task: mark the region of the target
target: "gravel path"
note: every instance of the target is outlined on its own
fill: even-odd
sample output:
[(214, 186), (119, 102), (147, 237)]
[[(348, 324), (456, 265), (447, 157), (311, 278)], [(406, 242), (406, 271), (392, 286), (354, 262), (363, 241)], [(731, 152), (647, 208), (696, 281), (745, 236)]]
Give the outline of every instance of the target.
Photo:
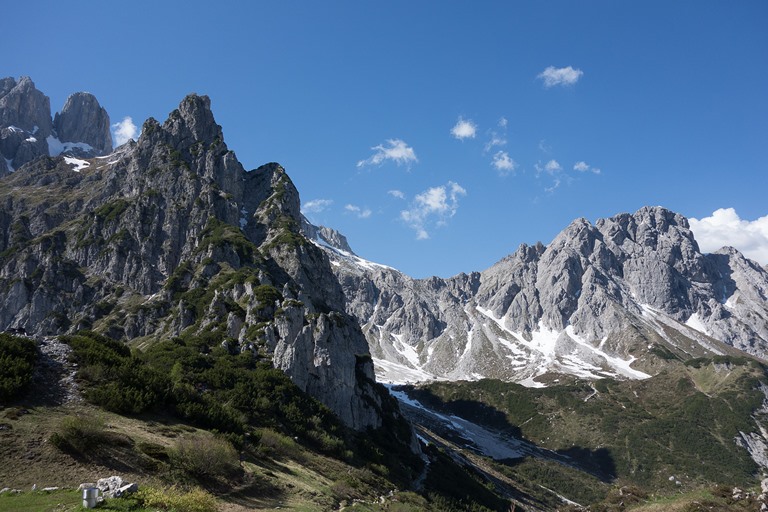
[(31, 397), (36, 400), (47, 404), (63, 405), (82, 401), (75, 378), (77, 368), (77, 364), (70, 361), (71, 347), (59, 341), (57, 337), (44, 337), (37, 340), (41, 355), (33, 380)]

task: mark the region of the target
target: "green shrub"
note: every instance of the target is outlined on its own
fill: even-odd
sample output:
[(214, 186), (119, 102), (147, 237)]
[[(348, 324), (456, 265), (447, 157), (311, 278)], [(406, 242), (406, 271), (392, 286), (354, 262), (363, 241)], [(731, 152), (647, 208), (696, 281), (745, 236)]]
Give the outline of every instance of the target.
[(76, 416), (68, 416), (62, 419), (56, 432), (52, 434), (49, 440), (56, 447), (64, 451), (75, 451), (83, 453), (103, 445), (113, 443), (116, 441), (120, 442), (120, 436), (114, 435), (108, 432), (102, 419), (94, 416), (74, 415)]
[(0, 402), (6, 402), (16, 397), (21, 390), (28, 384), (31, 379), (37, 356), (36, 344), (33, 340), (0, 333)]
[(165, 511), (182, 512), (216, 512), (217, 508), (214, 496), (198, 488), (185, 491), (176, 487), (164, 488), (160, 488), (146, 487), (139, 490), (137, 497), (144, 507), (155, 510), (156, 509)]
[(195, 436), (179, 439), (169, 453), (171, 463), (175, 466), (194, 476), (201, 478), (209, 478), (230, 477), (236, 475), (240, 470), (239, 457), (238, 453), (229, 441), (221, 438), (209, 436)]

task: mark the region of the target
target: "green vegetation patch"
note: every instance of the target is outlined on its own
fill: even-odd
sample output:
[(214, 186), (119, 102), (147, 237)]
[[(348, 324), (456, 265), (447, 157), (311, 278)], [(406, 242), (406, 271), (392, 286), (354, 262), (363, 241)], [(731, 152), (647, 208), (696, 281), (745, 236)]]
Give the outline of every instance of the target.
[(30, 339), (3, 333), (0, 336), (0, 402), (8, 402), (17, 397), (30, 381), (37, 358), (37, 350), (36, 343)]
[(128, 207), (130, 203), (126, 200), (122, 199), (118, 199), (104, 204), (94, 210), (94, 214), (108, 223), (113, 221), (122, 215)]
[[(668, 480), (670, 475), (685, 475), (684, 486), (719, 484), (747, 486), (754, 483), (757, 467), (746, 450), (737, 446), (734, 440), (742, 433), (756, 431), (755, 417), (765, 398), (759, 387), (766, 384), (766, 369), (757, 362), (744, 358), (719, 357), (693, 360), (647, 380), (618, 382), (608, 379), (591, 383), (586, 382), (532, 389), (513, 384), (490, 380), (467, 383), (435, 383), (416, 391), (418, 399), (438, 409), (461, 415), (495, 428), (519, 435), (543, 447), (568, 456), (586, 470), (606, 481), (628, 481), (645, 488), (675, 488)], [(549, 487), (561, 489), (566, 496), (579, 484), (565, 475), (553, 475)], [(588, 501), (595, 497), (578, 493), (572, 494)], [(533, 479), (535, 471), (526, 468), (526, 474)], [(552, 469), (539, 468), (540, 477)]]

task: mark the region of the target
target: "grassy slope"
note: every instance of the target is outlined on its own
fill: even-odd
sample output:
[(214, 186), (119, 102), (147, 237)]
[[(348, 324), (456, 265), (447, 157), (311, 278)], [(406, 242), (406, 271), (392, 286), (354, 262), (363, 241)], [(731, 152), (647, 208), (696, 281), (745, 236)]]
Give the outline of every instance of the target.
[(715, 358), (707, 360), (694, 360), (645, 381), (580, 383), (543, 389), (528, 389), (517, 385), (492, 381), (465, 383), (436, 383), (415, 391), (415, 397), (432, 405), (523, 437), (541, 446), (570, 456), (602, 478), (605, 484), (597, 485), (592, 477), (555, 464), (533, 459), (511, 462), (499, 469), (522, 483), (545, 485), (581, 503), (595, 502), (608, 496), (612, 485), (634, 485), (645, 493), (672, 494), (719, 485), (749, 487), (757, 485), (758, 468), (745, 450), (736, 446), (734, 440), (739, 431), (750, 432), (757, 430), (754, 415), (764, 426), (765, 416), (758, 411), (766, 398), (760, 388), (766, 381), (766, 370), (761, 364), (745, 359)]

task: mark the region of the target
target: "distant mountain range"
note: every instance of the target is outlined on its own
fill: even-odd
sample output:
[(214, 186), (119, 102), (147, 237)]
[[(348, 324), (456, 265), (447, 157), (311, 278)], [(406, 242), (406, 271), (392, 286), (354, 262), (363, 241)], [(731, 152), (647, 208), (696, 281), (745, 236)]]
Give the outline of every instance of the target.
[(359, 320), (371, 351), (379, 380), (396, 384), (429, 380), (472, 380), (494, 378), (536, 387), (571, 378), (643, 379), (658, 373), (672, 362), (703, 356), (745, 353), (760, 359), (768, 359), (768, 271), (728, 246), (712, 254), (702, 254), (684, 217), (661, 207), (645, 207), (632, 214), (623, 214), (591, 224), (583, 218), (570, 223), (549, 245), (525, 245), (486, 270), (448, 278), (413, 279), (392, 268), (366, 261), (354, 254), (343, 236), (325, 228), (305, 227), (305, 231), (327, 253), (347, 299), (347, 311)]

